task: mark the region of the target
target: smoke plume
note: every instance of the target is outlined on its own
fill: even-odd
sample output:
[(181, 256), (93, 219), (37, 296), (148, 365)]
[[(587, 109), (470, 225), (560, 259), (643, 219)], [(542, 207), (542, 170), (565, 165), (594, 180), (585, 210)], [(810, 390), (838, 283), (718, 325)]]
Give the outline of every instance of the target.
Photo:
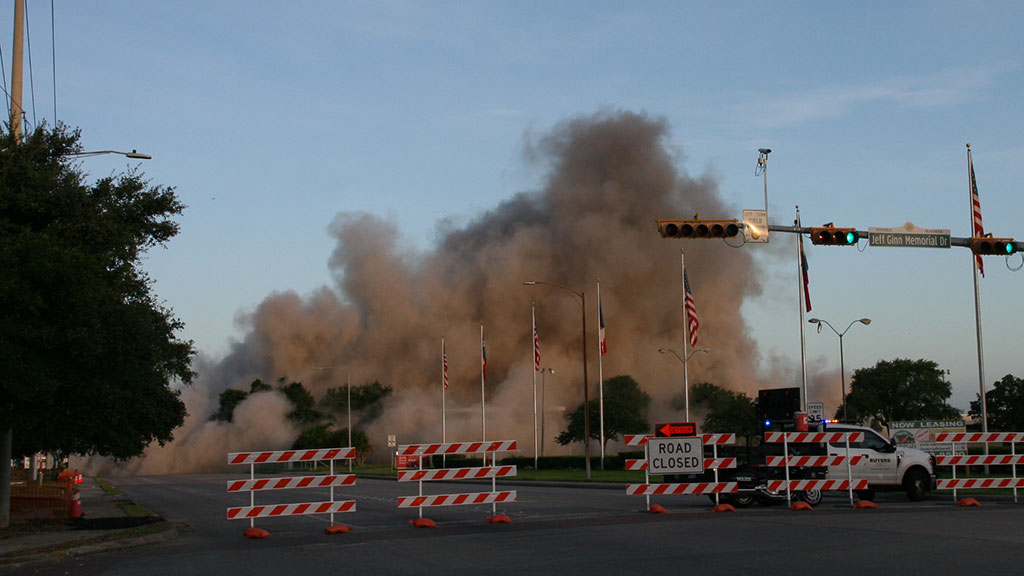
[(765, 382), (757, 377), (758, 353), (740, 313), (741, 303), (761, 292), (750, 251), (719, 241), (662, 240), (656, 229), (656, 218), (734, 218), (740, 210), (721, 201), (713, 178), (690, 176), (681, 170), (682, 152), (670, 143), (667, 122), (641, 114), (607, 111), (567, 120), (526, 145), (525, 159), (546, 174), (540, 190), (517, 193), (462, 227), (447, 226), (433, 249), (421, 252), (402, 246), (398, 224), (371, 214), (342, 212), (328, 225), (337, 243), (329, 263), (334, 283), (304, 298), (292, 292), (273, 293), (240, 320), (246, 333), (224, 359), (199, 365), (200, 381), (184, 393), (191, 414), (171, 445), (153, 449), (132, 467), (142, 473), (222, 468), (227, 451), (287, 448), (296, 432), (286, 419), (287, 408), (274, 393), (258, 394), (243, 402), (233, 423), (209, 422), (220, 392), (228, 388), (247, 390), (254, 377), (271, 383), (281, 377), (302, 382), (318, 398), (329, 388), (343, 386), (348, 373), (354, 386), (377, 380), (394, 388), (382, 415), (367, 431), (376, 459), (386, 461), (386, 434), (397, 435), (399, 443), (441, 442), (441, 338), (445, 337), (451, 385), (446, 393), (448, 442), (481, 438), (480, 328), (484, 327), (487, 353), (486, 438), (516, 439), (522, 452), (532, 454), (533, 395), (531, 303), (536, 303), (542, 365), (556, 370), (545, 378), (546, 430), (545, 455), (560, 452), (552, 440), (566, 425), (561, 409), (573, 410), (582, 400), (581, 305), (570, 292), (550, 285), (524, 286), (523, 281), (555, 282), (585, 293), (590, 397), (597, 398), (597, 280), (600, 286), (608, 345), (603, 361), (604, 378), (629, 373), (652, 396), (651, 419), (681, 417), (669, 409), (669, 399), (681, 392), (681, 367), (673, 355), (657, 353), (660, 347), (682, 351), (680, 248), (685, 247), (687, 268), (700, 319), (699, 344), (713, 351), (691, 357), (689, 383), (707, 382), (750, 393)]

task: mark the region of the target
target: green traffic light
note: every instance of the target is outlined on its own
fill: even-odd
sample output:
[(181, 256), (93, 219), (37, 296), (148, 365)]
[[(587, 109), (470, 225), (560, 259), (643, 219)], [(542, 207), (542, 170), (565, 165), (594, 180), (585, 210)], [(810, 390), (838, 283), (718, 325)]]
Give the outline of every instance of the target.
[(1015, 243), (1011, 241), (1012, 242), (1007, 242), (1005, 245), (1005, 250), (1008, 255), (1012, 254), (1016, 251), (1016, 247)]
[(852, 232), (847, 232), (846, 237), (846, 243), (849, 244), (853, 244), (855, 243), (857, 238), (855, 233), (851, 231)]

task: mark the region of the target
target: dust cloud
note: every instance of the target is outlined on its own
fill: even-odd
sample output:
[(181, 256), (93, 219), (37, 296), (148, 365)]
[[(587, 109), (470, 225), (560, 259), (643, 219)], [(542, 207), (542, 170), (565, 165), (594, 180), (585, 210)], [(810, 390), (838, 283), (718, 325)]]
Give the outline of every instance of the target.
[(701, 321), (698, 345), (713, 351), (691, 357), (690, 384), (706, 381), (752, 394), (766, 382), (756, 372), (760, 359), (740, 311), (743, 302), (762, 293), (751, 250), (737, 249), (742, 240), (679, 241), (662, 239), (656, 230), (656, 218), (736, 218), (741, 210), (722, 201), (712, 176), (691, 176), (680, 169), (686, 157), (671, 140), (666, 121), (633, 112), (606, 111), (566, 120), (525, 145), (524, 159), (545, 176), (539, 190), (517, 193), (461, 227), (443, 224), (435, 247), (418, 251), (402, 244), (399, 224), (372, 214), (343, 212), (327, 228), (337, 243), (329, 262), (333, 283), (305, 297), (289, 291), (272, 294), (239, 320), (245, 334), (223, 359), (200, 361), (198, 383), (182, 391), (191, 414), (171, 445), (153, 448), (125, 468), (142, 473), (223, 469), (227, 451), (287, 449), (297, 432), (286, 418), (287, 405), (278, 392), (257, 393), (240, 405), (233, 423), (210, 422), (220, 392), (228, 388), (247, 390), (252, 379), (300, 381), (317, 397), (351, 377), (353, 386), (375, 381), (394, 387), (381, 417), (366, 429), (377, 461), (386, 461), (386, 435), (395, 434), (399, 443), (442, 441), (441, 337), (445, 338), (451, 384), (445, 395), (448, 442), (481, 438), (480, 328), (484, 327), (487, 353), (486, 438), (516, 439), (523, 453), (533, 454), (533, 373), (530, 303), (536, 303), (543, 366), (556, 369), (545, 378), (545, 455), (567, 452), (552, 440), (565, 427), (563, 412), (582, 402), (581, 305), (570, 292), (553, 286), (523, 286), (531, 280), (562, 284), (585, 294), (590, 398), (598, 397), (597, 337), (598, 279), (607, 332), (608, 352), (603, 358), (603, 377), (631, 374), (652, 397), (651, 420), (681, 417), (669, 408), (670, 398), (681, 391), (679, 362), (658, 348), (682, 349), (680, 249), (685, 247), (687, 268)]

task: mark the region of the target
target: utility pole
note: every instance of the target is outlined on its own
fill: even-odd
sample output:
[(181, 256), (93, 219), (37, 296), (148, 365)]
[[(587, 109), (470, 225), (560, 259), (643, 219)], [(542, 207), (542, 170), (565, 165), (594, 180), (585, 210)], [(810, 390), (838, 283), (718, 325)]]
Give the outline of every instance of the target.
[[(24, 36), (23, 24), (24, 20), (24, 0), (15, 0), (15, 5), (13, 39), (13, 47), (10, 118), (10, 129), (15, 143), (19, 142), (21, 135), (22, 101), (22, 68)], [(0, 441), (0, 528), (7, 528), (10, 524), (10, 491), (13, 427), (11, 421), (13, 417), (13, 406), (7, 406), (8, 415), (8, 423)]]

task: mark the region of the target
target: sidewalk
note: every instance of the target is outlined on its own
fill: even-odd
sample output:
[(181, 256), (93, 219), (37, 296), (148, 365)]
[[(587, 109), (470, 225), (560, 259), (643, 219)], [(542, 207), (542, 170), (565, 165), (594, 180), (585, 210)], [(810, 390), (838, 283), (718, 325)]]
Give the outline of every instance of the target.
[(28, 564), (103, 551), (127, 548), (177, 537), (177, 527), (155, 516), (131, 516), (126, 511), (126, 505), (133, 507), (133, 503), (120, 494), (108, 494), (93, 477), (86, 477), (78, 487), (83, 514), (83, 518), (72, 521), (41, 525), (36, 529), (19, 525), (6, 529), (0, 529), (0, 571)]

